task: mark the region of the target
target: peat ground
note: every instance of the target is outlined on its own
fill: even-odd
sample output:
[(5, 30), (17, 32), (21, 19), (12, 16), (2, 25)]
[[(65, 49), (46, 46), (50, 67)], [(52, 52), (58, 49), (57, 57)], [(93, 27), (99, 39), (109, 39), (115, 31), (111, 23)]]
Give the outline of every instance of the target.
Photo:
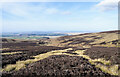
[[(3, 50), (2, 53), (9, 53), (16, 52), (20, 52), (22, 53), (10, 54), (6, 55), (2, 55), (2, 65), (3, 69), (7, 64), (14, 64), (18, 61), (23, 61), (29, 59), (34, 59), (33, 55), (34, 56), (39, 55), (39, 54), (46, 53), (53, 50), (58, 50), (67, 49), (64, 47), (60, 47), (46, 46), (20, 46), (22, 45), (18, 46), (18, 43), (16, 47), (15, 46), (15, 42), (13, 47), (8, 47), (10, 46), (6, 47), (11, 49), (5, 50)], [(3, 47), (4, 49), (4, 46)]]
[(89, 55), (88, 56), (93, 59), (104, 58), (105, 60), (109, 60), (113, 63), (111, 64), (120, 64), (120, 56), (119, 52), (120, 48), (114, 47), (93, 47), (89, 48), (89, 49), (85, 51), (85, 55)]
[(18, 76), (16, 75), (23, 76), (29, 76), (27, 77), (34, 76), (41, 76), (39, 77), (44, 76), (85, 76), (83, 77), (92, 76), (99, 76), (103, 77), (101, 76), (111, 77), (111, 75), (103, 72), (98, 68), (97, 68), (93, 65), (90, 64), (87, 59), (86, 59), (82, 57), (76, 56), (78, 57), (73, 56), (63, 55), (58, 55), (54, 56), (51, 56), (47, 58), (36, 62), (28, 65), (26, 68), (23, 68), (18, 71), (11, 72), (3, 74), (3, 76)]
[[(3, 77), (11, 77), (22, 76), (27, 77), (25, 76), (32, 77), (36, 77), (51, 76), (51, 77), (55, 76), (59, 76), (63, 77), (64, 76), (68, 77), (69, 76), (74, 77), (72, 76), (87, 77), (118, 77), (118, 72), (116, 75), (116, 69), (120, 70), (120, 68), (118, 67), (113, 68), (111, 72), (111, 69), (108, 67), (111, 67), (111, 65), (115, 65), (118, 66), (120, 62), (120, 55), (119, 50), (120, 48), (116, 46), (119, 45), (118, 40), (118, 32), (116, 31), (109, 31), (111, 32), (92, 33), (93, 34), (89, 33), (84, 34), (69, 36), (65, 36), (58, 38), (55, 40), (47, 40), (47, 45), (43, 44), (39, 44), (41, 43), (36, 41), (29, 42), (31, 41), (24, 42), (13, 40), (8, 40), (4, 39), (3, 41), (2, 56), (2, 66), (3, 68), (9, 65), (13, 64), (14, 65), (18, 63), (16, 62), (23, 61), (23, 62), (30, 59), (36, 59), (36, 58), (32, 56), (38, 56), (38, 58), (41, 54), (45, 54), (44, 55), (49, 52), (52, 53), (51, 51), (57, 50), (59, 51), (55, 53), (56, 54), (58, 53), (59, 55), (53, 55), (55, 54), (53, 53), (52, 55), (48, 56), (43, 59), (38, 60), (31, 63), (28, 63), (25, 67), (18, 70), (3, 71), (2, 74)], [(62, 53), (65, 55), (61, 55), (59, 50), (64, 50), (69, 48), (72, 48), (72, 50), (69, 50)], [(103, 68), (101, 69), (99, 65), (99, 67), (95, 66), (98, 65), (101, 64), (101, 66), (105, 67), (105, 69)], [(115, 71), (115, 76), (114, 76), (110, 73), (112, 72)], [(85, 50), (83, 55), (82, 52), (83, 50)], [(107, 63), (109, 64), (107, 66), (106, 62)], [(98, 59), (100, 60), (102, 61), (98, 61)], [(108, 63), (109, 61), (112, 63)], [(89, 47), (84, 47), (87, 46)], [(12, 53), (14, 54), (9, 54)]]

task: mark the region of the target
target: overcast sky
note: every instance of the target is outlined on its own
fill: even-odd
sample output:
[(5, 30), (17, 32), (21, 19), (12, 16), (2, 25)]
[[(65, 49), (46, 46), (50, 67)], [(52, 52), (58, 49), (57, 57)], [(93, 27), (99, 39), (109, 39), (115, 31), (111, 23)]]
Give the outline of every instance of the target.
[(118, 29), (118, 14), (117, 5), (118, 0), (102, 0), (104, 1), (96, 2), (20, 2), (6, 3), (2, 4), (2, 10), (0, 10), (2, 12), (3, 32), (14, 32), (33, 31), (101, 31), (110, 30), (114, 30)]

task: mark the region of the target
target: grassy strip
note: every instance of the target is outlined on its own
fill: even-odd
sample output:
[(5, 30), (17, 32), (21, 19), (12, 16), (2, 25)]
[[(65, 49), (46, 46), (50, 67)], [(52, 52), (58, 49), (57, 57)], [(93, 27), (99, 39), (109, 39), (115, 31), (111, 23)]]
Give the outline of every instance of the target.
[(100, 68), (102, 71), (108, 73), (112, 75), (118, 75), (118, 65), (113, 65), (106, 67), (108, 66), (104, 66), (100, 64), (96, 64), (96, 67)]
[[(84, 51), (86, 50), (80, 51), (82, 50), (78, 50), (74, 52), (80, 55), (77, 56), (81, 56), (89, 60), (89, 62), (99, 68), (104, 72), (108, 73), (112, 75), (118, 75), (118, 70), (119, 72), (118, 68), (118, 65), (111, 65), (111, 62), (109, 61), (104, 60), (103, 58), (95, 59), (91, 59), (88, 55), (84, 55)], [(105, 65), (98, 64), (95, 62), (100, 62), (104, 64)], [(105, 66), (108, 65), (110, 66)]]
[[(77, 55), (65, 53), (62, 52), (67, 52), (67, 50), (72, 50), (72, 48), (68, 48), (70, 49), (61, 50), (57, 50), (49, 52), (42, 54), (36, 55), (38, 56), (32, 56), (36, 59), (30, 59), (23, 61), (19, 61), (15, 63), (17, 64), (12, 64), (8, 65), (3, 69), (1, 70), (4, 71), (11, 71), (15, 70), (15, 71), (25, 67), (26, 65), (32, 63), (46, 58), (53, 55), (60, 55), (64, 54), (62, 55), (76, 56), (82, 56), (84, 58), (88, 59), (90, 63), (94, 65), (98, 68), (99, 68), (104, 72), (108, 73), (112, 75), (118, 75), (118, 65), (111, 65), (111, 62), (109, 61), (104, 60), (103, 58), (95, 59), (91, 59), (88, 55), (84, 55), (84, 51), (87, 51), (85, 50), (81, 50), (73, 51), (78, 54), (80, 55)], [(101, 62), (103, 64), (105, 65), (97, 64), (97, 62)], [(105, 66), (108, 65), (110, 66)]]
[(9, 50), (11, 48), (3, 48), (1, 49), (0, 50)]
[(104, 44), (106, 45), (95, 45), (93, 46), (97, 46), (108, 47), (120, 47), (120, 45), (108, 44)]
[(23, 53), (21, 52), (11, 52), (9, 53), (1, 53), (1, 55), (10, 55), (19, 53)]
[(42, 54), (36, 55), (38, 56), (32, 56), (36, 59), (30, 59), (23, 61), (19, 61), (15, 63), (17, 64), (10, 64), (6, 66), (6, 67), (1, 70), (3, 71), (11, 71), (15, 70), (16, 71), (20, 69), (25, 67), (27, 65), (34, 62), (41, 60), (53, 55), (58, 55), (65, 54), (62, 52), (67, 52), (67, 50), (72, 50), (72, 48), (68, 48), (70, 49), (61, 50), (57, 50), (49, 52)]

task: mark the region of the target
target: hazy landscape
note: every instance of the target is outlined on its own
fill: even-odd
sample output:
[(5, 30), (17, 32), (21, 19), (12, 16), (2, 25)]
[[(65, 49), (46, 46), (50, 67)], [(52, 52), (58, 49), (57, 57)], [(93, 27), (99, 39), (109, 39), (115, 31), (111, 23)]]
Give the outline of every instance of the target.
[(34, 40), (33, 39), (35, 40), (38, 39), (46, 38), (46, 39), (58, 37), (67, 35), (69, 35), (65, 33), (61, 33), (49, 32), (20, 32), (22, 33), (18, 32), (14, 33), (15, 32), (11, 33), (3, 33), (2, 36), (4, 38), (17, 39), (27, 39), (25, 40), (30, 39)]
[(97, 77), (120, 77), (120, 51), (119, 53), (120, 45), (120, 31), (118, 28), (118, 18), (119, 10), (118, 4), (119, 0), (81, 0), (83, 1), (77, 0), (51, 0), (42, 0), (39, 2), (34, 2), (39, 0), (25, 0), (0, 0), (0, 28), (0, 47), (1, 54), (0, 52), (1, 57), (0, 66), (1, 64), (0, 70), (0, 74), (2, 74), (2, 77), (60, 77)]

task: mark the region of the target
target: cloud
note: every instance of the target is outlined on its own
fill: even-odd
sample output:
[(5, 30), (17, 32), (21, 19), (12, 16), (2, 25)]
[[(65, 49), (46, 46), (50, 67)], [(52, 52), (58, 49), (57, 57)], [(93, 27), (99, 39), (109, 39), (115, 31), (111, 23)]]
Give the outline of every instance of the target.
[(65, 12), (61, 12), (61, 14), (66, 15), (68, 15), (72, 13), (69, 11), (63, 11)]
[(18, 16), (22, 17), (30, 15), (29, 14), (29, 12), (30, 8), (27, 8), (26, 5), (17, 3), (13, 3), (7, 4), (9, 3), (4, 3), (2, 7), (3, 14), (6, 14), (7, 12), (7, 15), (11, 15)]
[(58, 13), (59, 10), (55, 8), (48, 8), (44, 11), (48, 14), (54, 14)]
[(0, 2), (97, 2), (101, 0), (99, 0), (0, 0)]
[(56, 14), (67, 15), (71, 14), (71, 12), (66, 10), (62, 10), (57, 8), (46, 8), (44, 11), (44, 13), (49, 14)]
[[(92, 12), (90, 8), (94, 5), (89, 4), (89, 2), (88, 5), (86, 5), (79, 3), (73, 3), (67, 4), (69, 3), (62, 3), (58, 4), (54, 3), (33, 3), (23, 3), (25, 2), (17, 3), (18, 2), (14, 3), (13, 1), (13, 3), (5, 2), (3, 6), (4, 13), (3, 11), (3, 16), (0, 16), (1, 17), (3, 17), (3, 31), (39, 31), (46, 30), (44, 31), (55, 30), (75, 30), (91, 30), (91, 27), (93, 27), (92, 31), (93, 30), (101, 30), (105, 29), (108, 30), (108, 28), (113, 29), (117, 27), (117, 17), (118, 17), (116, 13), (106, 13), (96, 12), (96, 10), (92, 10)], [(101, 17), (102, 18), (97, 18), (97, 17)], [(113, 15), (112, 17), (110, 16)], [(114, 17), (116, 18), (113, 18)], [(96, 18), (98, 19), (95, 19)]]
[(52, 7), (47, 7), (47, 4), (45, 3), (38, 3), (37, 5), (28, 3), (9, 3), (11, 4), (7, 3), (4, 3), (2, 8), (4, 12), (8, 13), (6, 14), (11, 14), (17, 16), (23, 17), (27, 17), (34, 16), (38, 14), (45, 14), (43, 15), (47, 14), (50, 15), (48, 14), (55, 15), (53, 14), (62, 15), (66, 15), (71, 14), (71, 12), (67, 10), (64, 10), (60, 8)]
[(95, 6), (96, 8), (101, 10), (102, 11), (114, 10), (117, 9), (118, 5), (118, 3), (120, 0), (104, 0), (102, 1)]

